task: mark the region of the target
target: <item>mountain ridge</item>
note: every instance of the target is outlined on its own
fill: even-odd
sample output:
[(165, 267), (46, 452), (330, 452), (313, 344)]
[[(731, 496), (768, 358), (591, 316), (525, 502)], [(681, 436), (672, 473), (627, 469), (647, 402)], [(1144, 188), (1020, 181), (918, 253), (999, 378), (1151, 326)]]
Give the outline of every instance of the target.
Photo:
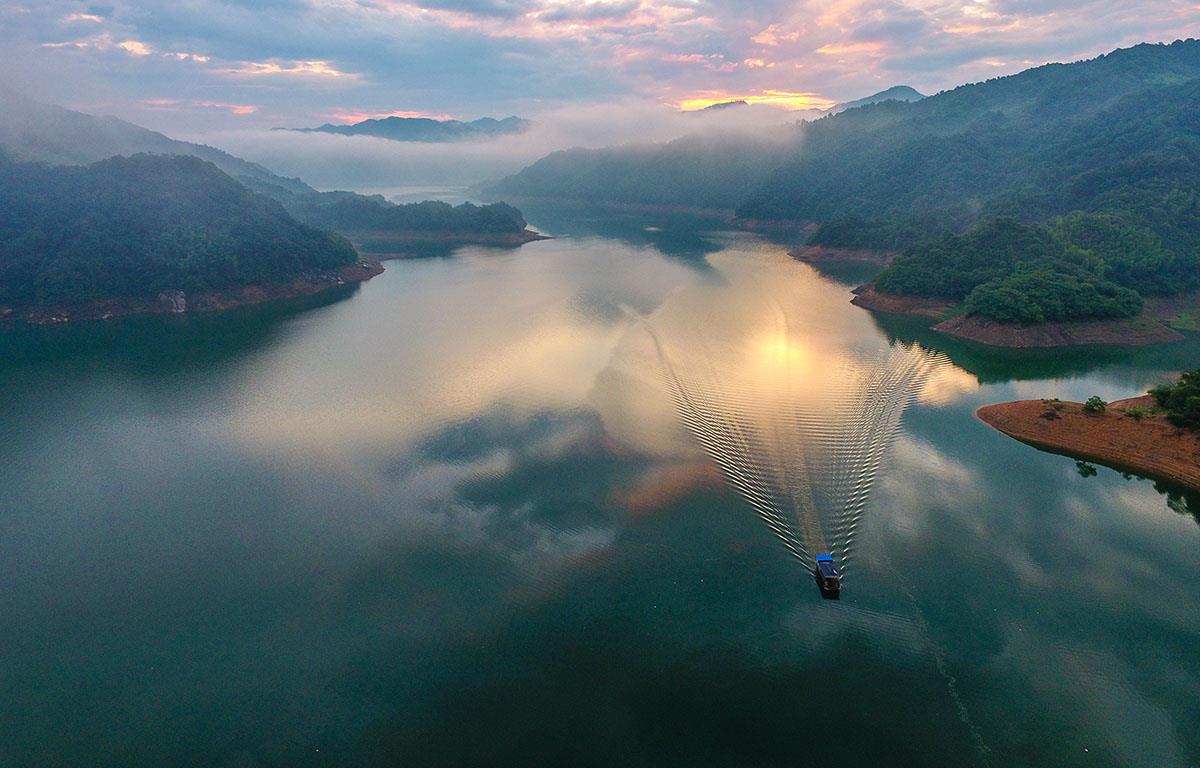
[(439, 120), (431, 118), (419, 118), (391, 116), (384, 118), (367, 119), (353, 124), (337, 124), (329, 123), (313, 128), (287, 128), (275, 129), (307, 133), (325, 133), (349, 136), (370, 136), (399, 142), (444, 143), (495, 138), (525, 132), (533, 125), (530, 121), (514, 116), (499, 119), (486, 117), (467, 122), (456, 120)]

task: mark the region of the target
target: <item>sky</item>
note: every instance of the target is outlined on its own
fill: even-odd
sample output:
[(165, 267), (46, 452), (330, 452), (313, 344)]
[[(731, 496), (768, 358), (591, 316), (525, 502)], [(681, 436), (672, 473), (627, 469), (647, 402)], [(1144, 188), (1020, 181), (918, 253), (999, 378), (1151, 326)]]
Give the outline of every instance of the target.
[(679, 110), (740, 98), (790, 109), (821, 108), (904, 83), (928, 93), (1049, 62), (1085, 58), (1142, 41), (1163, 42), (1200, 35), (1200, 0), (832, 0), (828, 2), (680, 0), (117, 0), (93, 3), (67, 0), (0, 0), (0, 78), (33, 96), (86, 111), (113, 114), (174, 134), (347, 122), (393, 114), (471, 119), (485, 115), (533, 117), (574, 105), (595, 105), (637, 99)]

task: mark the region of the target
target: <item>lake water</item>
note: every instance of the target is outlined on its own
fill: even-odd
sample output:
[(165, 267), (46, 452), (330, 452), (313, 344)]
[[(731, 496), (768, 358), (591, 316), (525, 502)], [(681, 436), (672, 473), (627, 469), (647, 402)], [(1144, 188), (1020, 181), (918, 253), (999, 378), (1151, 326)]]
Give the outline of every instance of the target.
[[(529, 212), (531, 221), (561, 238), (509, 250), (463, 248), (451, 257), (389, 262), (380, 278), (316, 300), (210, 316), (134, 319), (69, 328), (8, 330), (0, 343), (0, 766), (170, 766), (591, 766), (1194, 766), (1200, 763), (1200, 519), (1195, 502), (1102, 467), (1096, 473), (993, 432), (972, 415), (984, 403), (1027, 397), (1127, 397), (1200, 359), (1200, 339), (1144, 351), (1006, 352), (950, 342), (909, 321), (876, 317), (847, 303), (857, 274), (821, 275), (767, 241), (691, 220)], [(843, 598), (823, 601), (807, 569), (817, 549), (832, 549), (846, 568)]]

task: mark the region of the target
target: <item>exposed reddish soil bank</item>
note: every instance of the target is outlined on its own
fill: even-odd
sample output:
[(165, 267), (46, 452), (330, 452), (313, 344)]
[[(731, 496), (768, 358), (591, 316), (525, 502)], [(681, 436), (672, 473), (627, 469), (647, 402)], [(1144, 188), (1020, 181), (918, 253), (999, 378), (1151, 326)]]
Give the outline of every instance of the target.
[(1080, 403), (1040, 400), (1018, 401), (986, 406), (977, 410), (977, 417), (1003, 433), (1033, 446), (1100, 463), (1200, 491), (1200, 432), (1174, 427), (1162, 414), (1148, 413), (1138, 419), (1126, 414), (1133, 409), (1153, 407), (1154, 401), (1148, 395), (1110, 403), (1103, 414), (1085, 414)]
[(175, 314), (187, 312), (203, 312), (223, 310), (281, 299), (309, 296), (337, 286), (365, 281), (381, 273), (383, 268), (378, 262), (369, 261), (343, 267), (337, 270), (308, 274), (287, 282), (248, 286), (204, 292), (188, 295), (181, 291), (164, 291), (156, 298), (135, 298), (99, 300), (82, 304), (17, 308), (0, 306), (0, 319), (16, 320), (38, 325), (49, 325), (81, 320), (93, 320), (140, 314)]
[(1200, 300), (1196, 296), (1174, 298), (1171, 302), (1151, 301), (1138, 317), (1123, 319), (1033, 324), (1006, 324), (975, 316), (964, 315), (943, 319), (955, 306), (953, 302), (925, 297), (903, 296), (878, 292), (870, 284), (855, 288), (852, 304), (883, 313), (927, 317), (942, 321), (932, 326), (933, 330), (950, 336), (993, 346), (1016, 348), (1043, 348), (1087, 345), (1146, 346), (1183, 340), (1184, 336), (1166, 324), (1179, 318), (1187, 307), (1194, 307)]
[(487, 245), (520, 245), (530, 242), (553, 238), (528, 229), (519, 232), (487, 233), (469, 233), (436, 231), (422, 232), (405, 232), (385, 231), (379, 232), (363, 231), (347, 233), (347, 237), (357, 246), (361, 242), (420, 243), (476, 244)]
[(807, 263), (854, 263), (875, 264), (881, 266), (889, 266), (896, 257), (896, 253), (861, 249), (837, 248), (817, 245), (797, 247), (788, 253), (794, 259)]
[(944, 300), (934, 298), (896, 295), (877, 292), (870, 284), (857, 287), (853, 292), (855, 296), (850, 302), (866, 309), (892, 314), (899, 314), (935, 318), (942, 318), (954, 305)]
[(1098, 344), (1128, 346), (1145, 346), (1183, 340), (1183, 335), (1170, 328), (1147, 311), (1136, 317), (1123, 319), (1037, 324), (1033, 325), (1005, 324), (974, 316), (962, 316), (951, 318), (933, 326), (934, 330), (952, 336), (995, 346), (1022, 348), (1071, 346)]

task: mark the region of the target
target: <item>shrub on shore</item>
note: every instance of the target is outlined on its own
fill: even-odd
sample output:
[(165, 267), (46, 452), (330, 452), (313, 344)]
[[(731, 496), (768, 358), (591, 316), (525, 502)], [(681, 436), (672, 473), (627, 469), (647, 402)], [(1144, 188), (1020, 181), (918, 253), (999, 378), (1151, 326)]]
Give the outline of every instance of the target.
[(1171, 384), (1163, 384), (1155, 387), (1149, 392), (1166, 412), (1168, 419), (1177, 426), (1193, 428), (1200, 428), (1200, 369), (1183, 372), (1178, 382)]

